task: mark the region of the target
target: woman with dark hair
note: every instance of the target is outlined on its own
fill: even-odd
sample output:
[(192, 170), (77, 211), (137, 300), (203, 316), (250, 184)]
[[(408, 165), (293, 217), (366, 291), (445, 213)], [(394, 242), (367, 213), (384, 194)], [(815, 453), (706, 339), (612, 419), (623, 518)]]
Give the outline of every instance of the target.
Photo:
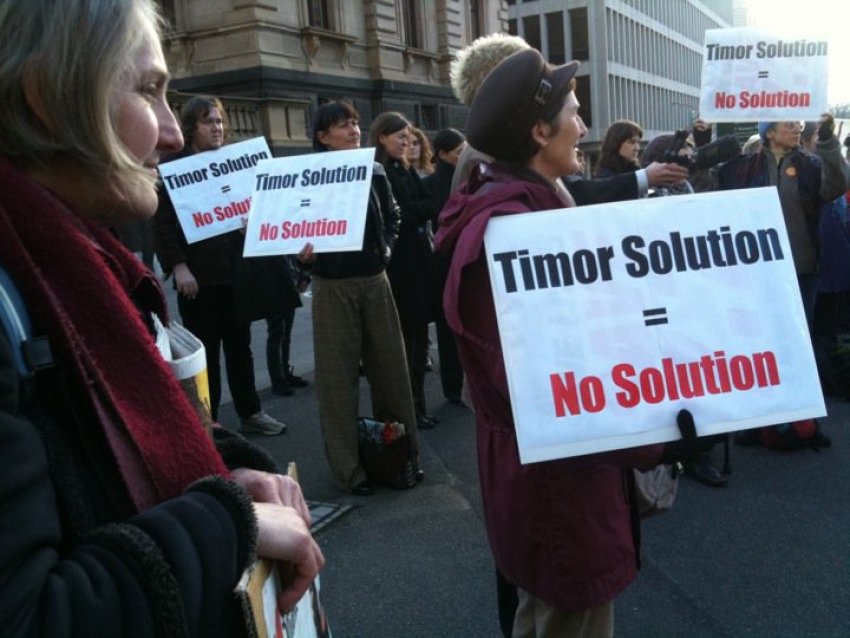
[[(445, 320), (442, 304), (442, 293), (448, 271), (449, 257), (441, 253), (434, 253), (432, 257), (433, 294), (434, 312), (439, 358), (439, 369), (443, 394), (450, 403), (462, 406), (463, 372), (458, 355), (454, 336)], [(434, 198), (436, 212), (432, 220), (433, 231), (437, 231), (439, 213), (451, 194), (451, 187), (457, 163), (461, 153), (466, 145), (466, 139), (462, 133), (451, 127), (438, 132), (433, 141), (437, 162), (435, 172), (422, 181)]]
[(640, 149), (640, 143), (643, 133), (642, 128), (635, 122), (628, 120), (619, 120), (612, 123), (607, 130), (601, 145), (600, 154), (594, 176), (599, 177), (608, 177), (617, 174), (640, 170), (641, 166), (638, 160)]
[(399, 112), (385, 112), (376, 117), (370, 128), (369, 143), (376, 148), (376, 160), (384, 166), (395, 197), (401, 209), (401, 224), (398, 241), (387, 269), (398, 311), (403, 333), (418, 424), (421, 429), (432, 428), (438, 420), (427, 414), (424, 389), (424, 378), (428, 356), (428, 326), (431, 316), (432, 285), (429, 269), (433, 246), (433, 237), (429, 221), (439, 210), (434, 199), (425, 188), (419, 175), (409, 165), (407, 157), (411, 133), (411, 123)]
[[(371, 389), (374, 418), (381, 421), (399, 421), (405, 425), (410, 436), (412, 461), (416, 481), (421, 481), (424, 474), (418, 466), (418, 441), (415, 414), (408, 375), (408, 368), (397, 310), (385, 270), (398, 236), (400, 214), (383, 167), (376, 163), (374, 167), (362, 248), (358, 251), (316, 254), (308, 242), (297, 258), (303, 263), (312, 265), (313, 293), (312, 310), (316, 382), (321, 424), (328, 460), (335, 480), (341, 489), (363, 496), (373, 494), (373, 487), (367, 478), (359, 457), (357, 424), (359, 389), (359, 364), (361, 360)], [(314, 118), (313, 148), (319, 152), (358, 149), (360, 144), (359, 114), (349, 102), (340, 100), (326, 103), (319, 107)]]

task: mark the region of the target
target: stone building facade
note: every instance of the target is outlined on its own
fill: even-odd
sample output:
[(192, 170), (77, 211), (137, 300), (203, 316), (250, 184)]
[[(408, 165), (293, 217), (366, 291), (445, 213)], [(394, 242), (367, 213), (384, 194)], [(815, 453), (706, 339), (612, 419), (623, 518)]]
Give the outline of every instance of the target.
[(449, 85), (449, 67), (457, 51), (479, 35), (507, 30), (507, 10), (502, 0), (159, 0), (170, 27), (164, 47), (171, 74), (171, 103), (177, 110), (190, 94), (206, 93), (223, 98), (236, 139), (265, 134), (276, 156), (306, 152), (310, 147), (310, 118), (316, 106), (329, 99), (348, 98), (360, 112), (364, 130), (375, 116), (384, 110), (400, 110), (414, 123), (430, 133), (447, 126), (463, 128), (466, 111), (454, 98)]

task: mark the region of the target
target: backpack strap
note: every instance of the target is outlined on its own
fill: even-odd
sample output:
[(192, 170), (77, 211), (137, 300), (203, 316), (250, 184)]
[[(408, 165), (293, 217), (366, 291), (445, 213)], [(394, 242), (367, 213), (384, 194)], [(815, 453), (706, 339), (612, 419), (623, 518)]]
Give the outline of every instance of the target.
[(46, 336), (33, 337), (32, 328), (26, 308), (18, 290), (11, 278), (4, 268), (0, 265), (0, 327), (6, 334), (9, 341), (18, 373), (25, 379), (32, 378), (37, 371), (53, 366), (54, 361), (49, 342)]

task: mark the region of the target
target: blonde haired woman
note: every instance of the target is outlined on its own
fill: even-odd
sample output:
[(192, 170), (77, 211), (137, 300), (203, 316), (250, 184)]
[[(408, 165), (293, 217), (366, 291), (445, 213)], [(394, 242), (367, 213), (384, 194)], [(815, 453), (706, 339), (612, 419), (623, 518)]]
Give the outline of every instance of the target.
[(156, 169), (160, 154), (179, 151), (184, 141), (165, 98), (168, 76), (159, 39), (160, 20), (151, 0), (3, 0), (0, 4), (0, 94), (6, 109), (0, 125), (0, 261), (20, 292), (37, 334), (48, 338), (53, 364), (36, 372), (23, 388), (7, 333), (0, 328), (0, 531), (0, 625), (5, 635), (116, 636), (233, 636), (244, 628), (232, 589), (256, 554), (291, 563), (296, 577), (277, 602), (290, 608), (311, 583), (324, 560), (307, 527), (309, 516), (297, 486), (280, 476), (246, 468), (229, 469), (154, 343), (152, 315), (168, 322), (165, 299), (156, 279), (106, 228), (151, 217), (157, 205)]

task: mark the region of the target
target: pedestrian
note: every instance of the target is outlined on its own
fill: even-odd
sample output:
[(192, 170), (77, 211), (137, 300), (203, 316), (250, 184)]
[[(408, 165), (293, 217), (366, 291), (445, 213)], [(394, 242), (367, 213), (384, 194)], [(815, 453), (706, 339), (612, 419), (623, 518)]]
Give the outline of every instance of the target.
[[(685, 475), (693, 478), (702, 484), (712, 487), (722, 487), (728, 484), (728, 476), (719, 470), (712, 462), (710, 448), (698, 452), (689, 458), (683, 460)], [(676, 136), (672, 133), (657, 135), (647, 145), (640, 157), (640, 164), (645, 167), (654, 162), (664, 160)], [(694, 194), (694, 189), (689, 180), (678, 183), (660, 187), (653, 190), (651, 197), (658, 197)], [(693, 156), (695, 149), (694, 135), (689, 134), (677, 152), (678, 157), (686, 161)], [(711, 180), (702, 179), (704, 185), (710, 184)]]
[[(359, 365), (361, 361), (371, 390), (373, 415), (378, 421), (399, 421), (405, 425), (410, 436), (412, 460), (417, 482), (425, 477), (420, 465), (416, 420), (400, 323), (385, 270), (399, 233), (400, 215), (383, 167), (376, 163), (374, 167), (362, 248), (358, 251), (314, 254), (312, 244), (307, 243), (298, 256), (300, 263), (311, 264), (313, 293), (312, 307), (316, 384), (321, 425), (327, 457), (336, 483), (342, 489), (355, 495), (373, 495), (373, 486), (367, 477), (359, 456), (357, 423), (359, 390)], [(324, 103), (314, 115), (313, 146), (317, 152), (352, 150), (360, 147), (359, 115), (349, 101), (338, 100)]]
[(613, 122), (607, 129), (601, 144), (600, 153), (594, 173), (595, 177), (609, 177), (613, 175), (638, 171), (641, 167), (639, 160), (643, 130), (639, 124), (630, 120), (623, 119)]
[(430, 265), (433, 249), (433, 237), (429, 220), (438, 212), (435, 200), (425, 188), (419, 176), (407, 161), (411, 124), (400, 112), (385, 112), (376, 117), (370, 128), (368, 143), (376, 148), (376, 161), (382, 164), (401, 212), (399, 236), (387, 269), (402, 328), (418, 426), (421, 430), (432, 428), (439, 420), (427, 412), (424, 383), (428, 354), (428, 325), (431, 321), (433, 292)]
[(301, 295), (310, 284), (310, 278), (298, 266), (294, 259), (288, 255), (274, 258), (280, 261), (280, 269), (285, 272), (277, 295), (284, 298), (283, 311), (266, 318), (267, 329), (266, 360), (273, 394), (286, 397), (294, 394), (295, 389), (308, 387), (309, 382), (295, 374), (294, 367), (290, 363), (292, 332), (297, 308), (302, 306)]
[[(29, 378), (15, 367), (9, 335), (0, 327), (0, 583), (0, 625), (5, 635), (56, 635), (85, 638), (127, 635), (149, 638), (168, 636), (246, 636), (246, 628), (233, 589), (257, 555), (288, 564), (294, 573), (276, 602), (289, 610), (307, 589), (325, 560), (308, 530), (309, 514), (296, 483), (279, 475), (226, 464), (154, 341), (155, 316), (168, 325), (167, 305), (159, 281), (114, 236), (109, 228), (150, 218), (157, 207), (156, 170), (160, 154), (178, 152), (184, 141), (166, 98), (168, 74), (160, 43), (161, 18), (151, 0), (3, 0), (0, 4), (0, 89), (6, 109), (0, 124), (0, 261), (19, 291), (32, 324), (33, 342), (50, 343), (49, 355)], [(261, 452), (232, 433), (245, 451)]]
[[(448, 402), (457, 405), (462, 405), (463, 372), (457, 351), (454, 335), (446, 322), (442, 304), (442, 295), (450, 260), (448, 256), (442, 253), (433, 253), (431, 258), (432, 268), (432, 288), (435, 322), (439, 360), (439, 370), (443, 394)], [(451, 193), (451, 185), (457, 162), (466, 144), (464, 135), (452, 127), (438, 132), (433, 143), (437, 161), (434, 173), (423, 180), (423, 184), (435, 199), (435, 213), (431, 220), (434, 233), (438, 228), (438, 215)]]
[[(228, 384), (242, 432), (274, 435), (285, 433), (287, 426), (263, 411), (256, 389), (251, 341), (250, 322), (239, 316), (240, 307), (236, 304), (237, 268), (243, 254), (244, 234), (239, 229), (189, 244), (183, 231), (168, 193), (161, 186), (159, 204), (154, 220), (157, 256), (166, 275), (173, 277), (178, 296), (178, 308), (185, 327), (198, 337), (205, 346), (212, 419), (217, 420), (221, 394), (220, 354), (223, 349)], [(225, 111), (220, 99), (208, 96), (193, 96), (181, 110), (181, 123), (186, 145), (182, 151), (168, 158), (169, 161), (221, 148), (225, 141)]]
[(415, 170), (419, 177), (424, 178), (433, 173), (435, 169), (434, 165), (435, 161), (431, 143), (429, 139), (422, 130), (417, 127), (411, 127), (407, 157), (410, 166)]
[[(813, 317), (819, 282), (818, 274), (820, 246), (818, 237), (822, 207), (845, 193), (848, 187), (845, 162), (841, 156), (840, 145), (834, 133), (834, 118), (826, 113), (817, 125), (817, 139), (813, 154), (801, 149), (802, 122), (798, 121), (760, 122), (758, 128), (763, 147), (758, 152), (740, 155), (721, 166), (718, 175), (721, 190), (774, 186), (777, 191), (786, 227), (804, 311), (810, 334), (814, 334)], [(772, 447), (803, 446), (827, 447), (831, 440), (821, 432), (816, 420), (745, 430), (735, 435), (735, 442), (742, 445), (764, 443)]]
[(613, 634), (613, 599), (634, 579), (637, 569), (636, 520), (634, 507), (623, 487), (633, 481), (632, 468), (651, 468), (662, 459), (662, 445), (520, 466), (512, 413), (502, 357), (482, 243), (487, 220), (491, 215), (557, 209), (574, 205), (559, 177), (576, 172), (575, 150), (586, 129), (578, 114), (578, 103), (573, 90), (577, 61), (556, 68), (546, 64), (538, 51), (527, 48), (508, 57), (492, 70), (475, 95), (466, 125), (471, 146), (495, 159), (486, 171), (473, 173), (464, 189), (452, 196), (441, 214), (436, 248), (453, 254), (444, 299), (447, 320), (454, 331), (476, 411), (479, 473), (487, 532), (499, 572), (518, 588), (519, 604), (513, 626), (513, 636), (609, 636)]

